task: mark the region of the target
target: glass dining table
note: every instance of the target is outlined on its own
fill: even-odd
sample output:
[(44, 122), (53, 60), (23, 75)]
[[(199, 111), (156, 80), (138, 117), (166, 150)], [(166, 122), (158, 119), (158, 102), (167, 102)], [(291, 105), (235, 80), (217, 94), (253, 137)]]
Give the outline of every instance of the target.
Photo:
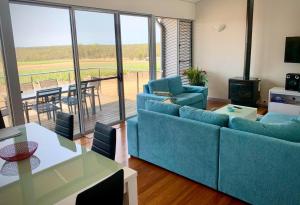
[(10, 162), (0, 159), (0, 204), (22, 205), (45, 204), (75, 204), (77, 194), (100, 182), (113, 174), (119, 170), (124, 168), (124, 176), (125, 190), (128, 194), (128, 203), (133, 205), (137, 204), (137, 173), (133, 170), (94, 152), (82, 146), (62, 137), (51, 131), (34, 123), (29, 123), (24, 125), (8, 129), (16, 129), (21, 131), (21, 135), (0, 141), (0, 149), (10, 144), (27, 141), (33, 141), (38, 143), (38, 147), (36, 151), (30, 158), (16, 162)]

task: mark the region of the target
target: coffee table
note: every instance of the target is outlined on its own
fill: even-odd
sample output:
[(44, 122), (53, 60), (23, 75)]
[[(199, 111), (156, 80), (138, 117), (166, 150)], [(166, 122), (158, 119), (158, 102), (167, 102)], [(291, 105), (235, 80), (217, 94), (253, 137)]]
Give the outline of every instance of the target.
[[(221, 108), (214, 111), (215, 112), (221, 114), (226, 114), (230, 116), (231, 117), (236, 117), (247, 118), (245, 119), (256, 121), (257, 117), (257, 108), (243, 106), (237, 105), (229, 104)], [(235, 106), (242, 109), (238, 109), (236, 107), (234, 112), (230, 112), (228, 109), (228, 107), (233, 107)]]

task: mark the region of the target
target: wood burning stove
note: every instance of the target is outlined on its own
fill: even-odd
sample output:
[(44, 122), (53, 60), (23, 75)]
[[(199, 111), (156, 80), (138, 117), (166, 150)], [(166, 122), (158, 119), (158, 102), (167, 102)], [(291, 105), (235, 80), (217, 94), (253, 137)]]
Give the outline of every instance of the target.
[(230, 78), (229, 81), (229, 99), (231, 99), (231, 103), (234, 104), (248, 106), (256, 107), (258, 101), (260, 97), (260, 79), (256, 78), (250, 78), (250, 70), (251, 56), (252, 38), (253, 22), (253, 18), (254, 0), (247, 0), (247, 25), (245, 55), (244, 76), (240, 77)]
[(234, 104), (246, 106), (255, 107), (257, 106), (257, 101), (259, 100), (260, 96), (260, 80), (257, 78), (251, 78), (248, 80), (244, 80), (244, 78), (242, 78), (236, 77), (238, 78), (233, 78), (229, 79), (229, 98), (231, 99), (231, 103)]

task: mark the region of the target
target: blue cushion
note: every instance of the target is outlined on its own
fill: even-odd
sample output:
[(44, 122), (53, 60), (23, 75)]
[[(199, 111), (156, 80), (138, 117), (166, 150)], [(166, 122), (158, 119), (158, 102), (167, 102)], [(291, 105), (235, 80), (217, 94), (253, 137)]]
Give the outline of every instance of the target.
[(179, 110), (180, 106), (175, 104), (169, 104), (157, 101), (149, 100), (147, 101), (146, 102), (146, 110), (150, 111), (157, 112), (161, 113), (175, 116), (179, 116)]
[(169, 92), (169, 87), (168, 80), (166, 79), (161, 79), (159, 80), (155, 80), (151, 81), (150, 80), (148, 84), (150, 93), (152, 94), (156, 91), (167, 92)]
[(180, 108), (179, 113), (180, 117), (198, 121), (210, 124), (217, 125), (222, 127), (226, 127), (228, 126), (229, 116), (224, 114), (219, 114), (214, 112), (208, 111), (203, 110), (190, 107), (186, 106)]
[(268, 136), (284, 140), (295, 142), (300, 142), (300, 121), (294, 120), (283, 123), (272, 124), (268, 124), (260, 122), (247, 120), (248, 119), (238, 118), (237, 117), (231, 119), (229, 125), (229, 127), (233, 129), (252, 133), (262, 135)]
[(203, 100), (203, 94), (199, 93), (182, 93), (180, 94), (175, 96), (174, 101), (174, 103), (184, 106), (185, 105), (189, 105), (197, 103)]
[(290, 115), (278, 113), (273, 113), (271, 112), (267, 114), (261, 118), (260, 122), (267, 123), (284, 123), (292, 120), (295, 119), (299, 118), (299, 116), (295, 115)]
[(169, 89), (172, 94), (172, 95), (176, 96), (174, 95), (178, 95), (182, 93), (183, 93), (184, 89), (182, 85), (181, 77), (179, 76), (176, 77), (168, 78), (168, 81)]

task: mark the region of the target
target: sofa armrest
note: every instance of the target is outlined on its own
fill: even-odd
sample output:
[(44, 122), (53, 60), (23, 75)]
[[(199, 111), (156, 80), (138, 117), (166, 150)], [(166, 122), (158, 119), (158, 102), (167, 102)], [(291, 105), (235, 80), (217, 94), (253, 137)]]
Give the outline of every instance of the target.
[(138, 138), (138, 117), (134, 117), (127, 120), (127, 135), (128, 149), (128, 153), (132, 156), (138, 157), (139, 155)]
[(168, 97), (163, 96), (159, 96), (152, 94), (141, 93), (137, 95), (137, 107), (138, 111), (140, 109), (145, 109), (145, 102), (148, 100), (152, 100), (163, 101), (167, 99)]
[(149, 94), (150, 94), (150, 90), (148, 84), (144, 84), (143, 87), (143, 92)]
[(205, 110), (207, 106), (208, 91), (208, 88), (207, 87), (199, 86), (192, 86), (186, 85), (184, 86), (183, 86), (185, 94), (186, 93), (202, 93), (203, 95), (203, 106)]
[(261, 135), (224, 128), (222, 128), (220, 137), (219, 178), (219, 190), (223, 192), (243, 200), (251, 204), (298, 204), (300, 200), (300, 193), (299, 195), (300, 183), (299, 177), (300, 169), (300, 165), (299, 161), (300, 155), (300, 144)]
[(184, 85), (183, 88), (184, 88), (184, 92), (189, 93), (202, 93), (204, 94), (208, 92), (208, 88), (206, 87), (200, 86), (196, 86)]

